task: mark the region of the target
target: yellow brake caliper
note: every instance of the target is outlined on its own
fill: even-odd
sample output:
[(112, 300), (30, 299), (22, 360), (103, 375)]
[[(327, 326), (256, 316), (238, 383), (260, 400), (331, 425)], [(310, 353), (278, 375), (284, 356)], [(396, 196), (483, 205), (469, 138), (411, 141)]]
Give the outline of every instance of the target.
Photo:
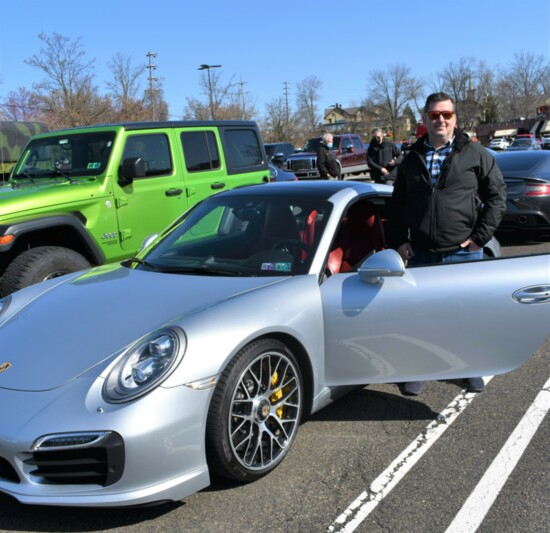
[[(273, 404), (280, 400), (283, 396), (283, 392), (280, 388), (278, 391), (273, 393), (270, 398), (271, 403)], [(273, 389), (278, 383), (279, 379), (278, 372), (274, 372), (271, 381), (271, 385)], [(278, 417), (282, 419), (284, 409), (281, 405), (276, 411)]]

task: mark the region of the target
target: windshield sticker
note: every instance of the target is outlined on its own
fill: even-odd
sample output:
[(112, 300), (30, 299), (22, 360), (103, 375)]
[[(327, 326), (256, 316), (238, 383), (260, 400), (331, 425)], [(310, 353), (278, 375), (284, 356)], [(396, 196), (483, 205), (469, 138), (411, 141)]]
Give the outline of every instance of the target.
[(271, 271), (290, 272), (291, 270), (291, 263), (285, 262), (277, 262), (275, 263), (272, 262), (268, 263), (262, 263), (261, 266), (261, 270), (266, 271)]
[(99, 169), (100, 167), (100, 163), (98, 162), (91, 162), (87, 164), (87, 169)]

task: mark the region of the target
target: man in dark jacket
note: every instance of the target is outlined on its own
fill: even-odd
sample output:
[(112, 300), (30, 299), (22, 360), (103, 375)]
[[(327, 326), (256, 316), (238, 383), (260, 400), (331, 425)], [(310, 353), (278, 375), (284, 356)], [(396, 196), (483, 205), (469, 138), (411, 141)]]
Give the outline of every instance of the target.
[(333, 145), (333, 136), (329, 133), (325, 133), (322, 138), (322, 141), (319, 149), (317, 153), (317, 166), (321, 179), (341, 179), (341, 175), (340, 166), (331, 150)]
[[(393, 238), (396, 249), (409, 266), (424, 264), (483, 259), (483, 246), (493, 237), (505, 209), (506, 191), (502, 175), (492, 155), (480, 145), (471, 141), (466, 134), (456, 129), (457, 121), (452, 98), (444, 93), (433, 93), (426, 101), (423, 120), (428, 133), (415, 142), (399, 167), (393, 193)], [(472, 392), (481, 392), (484, 387), (483, 378), (470, 378), (466, 380), (467, 389)], [(421, 392), (423, 382), (410, 382), (403, 385), (402, 390), (404, 394), (415, 395)]]
[(385, 138), (382, 130), (375, 127), (372, 131), (373, 137), (369, 144), (367, 152), (367, 163), (369, 167), (371, 179), (377, 183), (384, 183), (395, 180), (396, 175), (396, 171), (401, 160), (401, 154), (399, 148), (393, 143)]

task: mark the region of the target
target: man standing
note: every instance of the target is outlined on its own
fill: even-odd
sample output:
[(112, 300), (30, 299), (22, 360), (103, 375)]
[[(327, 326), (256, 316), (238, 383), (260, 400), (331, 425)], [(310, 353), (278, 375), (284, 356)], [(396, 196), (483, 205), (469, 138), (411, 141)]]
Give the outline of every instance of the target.
[(384, 134), (380, 128), (374, 128), (372, 131), (373, 137), (369, 145), (367, 152), (367, 161), (370, 171), (371, 179), (377, 183), (384, 183), (395, 179), (397, 167), (401, 159), (401, 154), (399, 148), (393, 143), (384, 138)]
[(333, 145), (333, 136), (329, 133), (325, 133), (322, 138), (320, 147), (317, 153), (317, 166), (321, 179), (341, 179), (341, 174), (340, 167), (334, 155), (331, 150)]
[[(483, 246), (492, 238), (505, 209), (506, 193), (503, 177), (492, 155), (477, 143), (473, 143), (467, 135), (456, 128), (457, 122), (453, 99), (444, 92), (429, 95), (425, 104), (423, 120), (428, 133), (415, 142), (399, 167), (393, 193), (394, 209), (394, 241), (397, 251), (409, 266), (483, 259)], [(466, 378), (466, 389), (471, 392), (481, 392), (485, 386), (481, 377)], [(423, 382), (407, 382), (400, 388), (405, 395), (418, 395), (422, 389)]]

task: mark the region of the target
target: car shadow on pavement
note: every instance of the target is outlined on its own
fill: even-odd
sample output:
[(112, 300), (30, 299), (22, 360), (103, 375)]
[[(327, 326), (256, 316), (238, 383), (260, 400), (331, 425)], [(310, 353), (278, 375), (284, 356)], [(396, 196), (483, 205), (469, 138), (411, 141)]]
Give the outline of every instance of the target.
[(80, 532), (108, 530), (119, 527), (129, 526), (154, 520), (163, 515), (169, 513), (182, 506), (185, 502), (169, 502), (158, 505), (143, 507), (109, 508), (84, 508), (25, 505), (6, 495), (0, 493), (0, 531), (43, 532)]

